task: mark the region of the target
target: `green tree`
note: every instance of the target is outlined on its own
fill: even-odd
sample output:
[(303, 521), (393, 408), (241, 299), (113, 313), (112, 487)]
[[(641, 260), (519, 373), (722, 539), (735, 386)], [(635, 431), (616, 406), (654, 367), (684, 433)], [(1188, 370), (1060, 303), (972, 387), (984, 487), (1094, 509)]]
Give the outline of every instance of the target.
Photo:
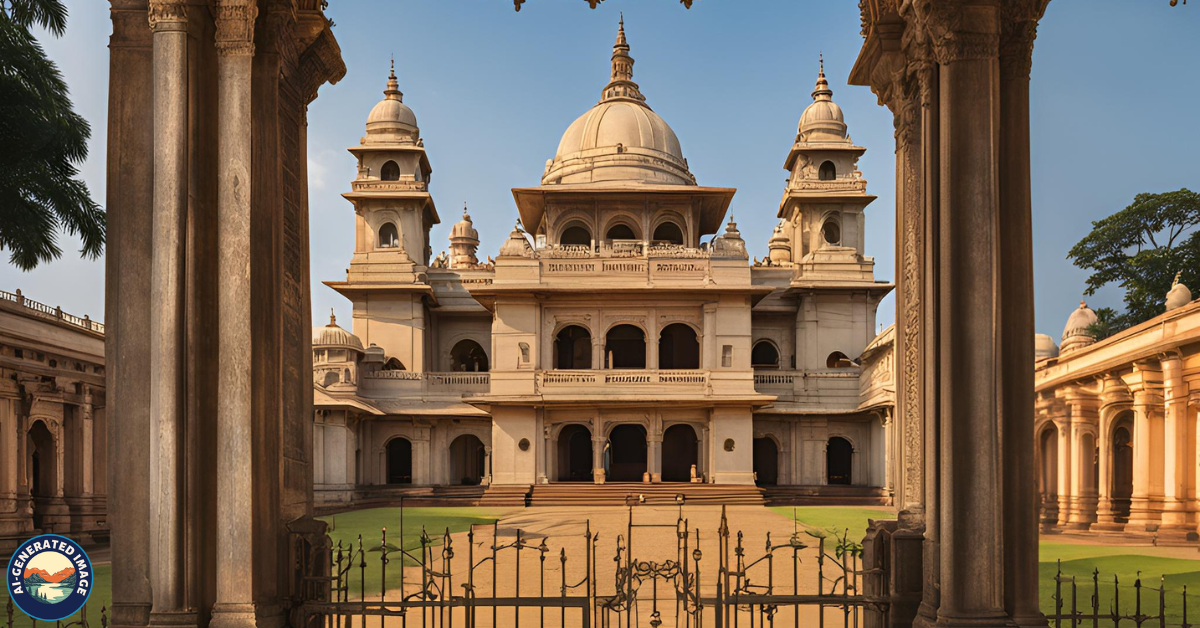
[(103, 253), (106, 230), (105, 212), (92, 200), (85, 184), (79, 179), (77, 165), (86, 159), (90, 125), (73, 111), (66, 84), (29, 29), (40, 26), (57, 37), (65, 33), (67, 11), (61, 0), (0, 0), (0, 179), (0, 250), (8, 249), (11, 263), (26, 271), (61, 256), (57, 232), (64, 230), (82, 239), (81, 254), (92, 259)]
[(1113, 312), (1102, 324), (1107, 335), (1157, 316), (1164, 311), (1164, 298), (1171, 287), (1176, 273), (1182, 272), (1181, 281), (1190, 287), (1200, 287), (1200, 204), (1200, 195), (1183, 187), (1177, 191), (1156, 194), (1140, 193), (1128, 207), (1093, 224), (1093, 230), (1069, 251), (1068, 257), (1076, 266), (1093, 271), (1087, 282), (1086, 295), (1092, 295), (1103, 286), (1114, 283), (1124, 288), (1125, 312)]

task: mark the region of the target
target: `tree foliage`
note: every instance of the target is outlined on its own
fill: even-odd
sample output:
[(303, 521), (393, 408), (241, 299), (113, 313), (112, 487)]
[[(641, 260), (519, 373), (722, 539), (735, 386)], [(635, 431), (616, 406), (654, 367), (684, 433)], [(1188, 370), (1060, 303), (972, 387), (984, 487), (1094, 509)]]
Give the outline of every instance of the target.
[(1164, 312), (1164, 297), (1170, 289), (1176, 274), (1181, 272), (1181, 282), (1190, 287), (1200, 287), (1200, 213), (1200, 195), (1183, 187), (1177, 191), (1156, 194), (1142, 193), (1126, 208), (1093, 224), (1093, 230), (1069, 251), (1068, 257), (1076, 266), (1093, 271), (1087, 282), (1086, 295), (1094, 295), (1099, 288), (1115, 283), (1125, 289), (1125, 312), (1111, 312), (1104, 322), (1106, 335), (1145, 321)]
[(29, 30), (38, 25), (57, 37), (65, 33), (67, 11), (62, 0), (0, 0), (0, 99), (0, 250), (8, 249), (11, 263), (25, 270), (59, 257), (58, 232), (64, 230), (82, 239), (82, 255), (93, 259), (103, 252), (106, 230), (105, 212), (91, 199), (87, 186), (79, 179), (77, 165), (86, 160), (90, 126), (73, 109), (63, 77)]

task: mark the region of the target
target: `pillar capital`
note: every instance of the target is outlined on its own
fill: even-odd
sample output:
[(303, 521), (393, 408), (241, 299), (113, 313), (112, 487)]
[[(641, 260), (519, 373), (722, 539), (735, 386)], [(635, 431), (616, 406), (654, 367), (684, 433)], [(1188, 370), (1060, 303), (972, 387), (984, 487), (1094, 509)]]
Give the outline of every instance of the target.
[(219, 0), (214, 9), (214, 21), (216, 26), (215, 45), (219, 54), (233, 56), (251, 56), (255, 53), (254, 38), (254, 26), (258, 13), (256, 0)]
[(188, 18), (186, 3), (180, 0), (150, 0), (147, 13), (149, 24), (152, 30), (156, 32), (165, 31), (175, 31), (186, 30)]
[(995, 16), (998, 9), (994, 2), (972, 2), (965, 0), (919, 0), (913, 4), (913, 17), (917, 26), (922, 29), (929, 40), (933, 54), (938, 63), (945, 65), (964, 60), (985, 59), (995, 58), (999, 52), (1000, 34)]

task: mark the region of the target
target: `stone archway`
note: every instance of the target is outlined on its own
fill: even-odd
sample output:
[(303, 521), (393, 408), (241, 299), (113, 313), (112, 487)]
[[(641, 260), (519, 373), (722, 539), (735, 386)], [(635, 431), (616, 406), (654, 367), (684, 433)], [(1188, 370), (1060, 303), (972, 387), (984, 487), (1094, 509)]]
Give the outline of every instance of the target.
[(677, 424), (669, 427), (664, 431), (662, 445), (662, 466), (661, 481), (666, 482), (690, 482), (692, 465), (698, 465), (698, 440), (695, 429), (691, 425), (685, 424)]
[(472, 485), (479, 485), (486, 472), (484, 443), (478, 437), (472, 434), (463, 434), (454, 439), (449, 447), (450, 461), (450, 475), (448, 479), (451, 484)]
[(591, 433), (587, 426), (576, 424), (572, 424), (563, 427), (558, 434), (557, 445), (557, 452), (558, 482), (593, 482), (592, 440)]
[(33, 502), (33, 523), (35, 528), (46, 529), (46, 518), (51, 502), (56, 500), (59, 496), (58, 458), (59, 454), (59, 444), (45, 422), (39, 420), (33, 422), (27, 433), (27, 442), (30, 496)]
[(386, 446), (386, 484), (412, 484), (413, 479), (412, 472), (412, 444), (407, 438), (397, 437), (390, 440)]
[(1055, 523), (1057, 519), (1058, 467), (1058, 431), (1055, 425), (1049, 424), (1042, 432), (1038, 440), (1039, 448), (1038, 466), (1039, 464), (1038, 480), (1042, 511), (1042, 521), (1046, 523)]
[(1112, 433), (1111, 457), (1112, 463), (1110, 497), (1114, 516), (1121, 522), (1127, 522), (1130, 512), (1130, 507), (1133, 488), (1133, 472), (1134, 454), (1132, 432), (1132, 423), (1127, 417), (1123, 417), (1117, 424)]
[(754, 438), (753, 445), (753, 467), (757, 485), (764, 486), (770, 486), (778, 484), (778, 448), (774, 440), (768, 437)]
[(836, 436), (829, 439), (826, 451), (827, 461), (826, 459), (827, 471), (826, 480), (828, 485), (844, 485), (848, 486), (853, 484), (853, 445), (845, 438)]
[(647, 444), (645, 427), (638, 424), (623, 424), (614, 427), (609, 436), (606, 452), (608, 470), (605, 477), (611, 482), (642, 482), (647, 469)]

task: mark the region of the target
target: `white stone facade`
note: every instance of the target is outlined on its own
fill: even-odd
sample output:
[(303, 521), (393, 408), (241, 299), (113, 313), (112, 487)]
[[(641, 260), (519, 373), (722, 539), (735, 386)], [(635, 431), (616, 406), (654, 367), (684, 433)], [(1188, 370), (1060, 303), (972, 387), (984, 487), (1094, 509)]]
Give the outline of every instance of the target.
[(866, 149), (854, 145), (822, 71), (784, 166), (790, 173), (767, 258), (753, 261), (727, 209), (736, 189), (697, 185), (673, 131), (647, 104), (632, 76), (633, 59), (622, 27), (613, 52), (613, 73), (600, 102), (568, 128), (539, 186), (512, 189), (520, 219), (494, 259), (478, 260), (478, 235), (466, 211), (450, 235), (450, 252), (433, 256), (428, 233), (440, 219), (429, 191), (430, 166), (413, 112), (403, 105), (394, 73), (358, 147), (358, 175), (345, 197), (355, 206), (356, 246), (346, 280), (326, 283), (353, 302), (352, 335), (332, 322), (314, 331), (316, 500), (327, 505), (355, 501), (373, 486), (527, 486), (563, 482), (686, 482), (770, 487), (768, 492), (866, 496), (886, 503), (894, 475), (890, 423), (895, 396), (891, 331), (876, 337), (875, 308), (893, 285), (874, 279), (873, 259), (864, 255), (864, 208), (873, 200), (855, 163)]

